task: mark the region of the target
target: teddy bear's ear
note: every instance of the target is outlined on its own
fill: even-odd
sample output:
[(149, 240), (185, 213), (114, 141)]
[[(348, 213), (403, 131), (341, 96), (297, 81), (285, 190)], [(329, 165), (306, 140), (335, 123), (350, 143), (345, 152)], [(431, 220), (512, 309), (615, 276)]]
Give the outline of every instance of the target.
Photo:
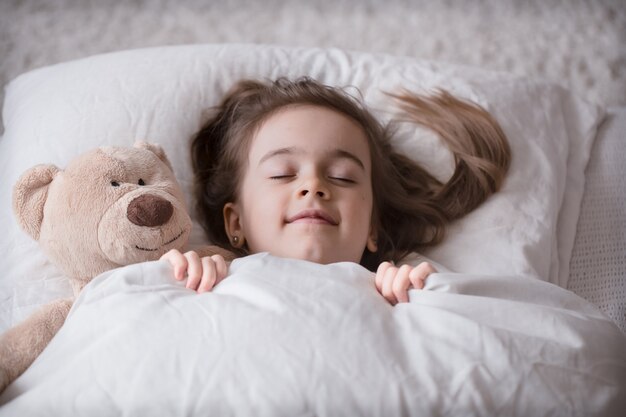
[(14, 213), (19, 223), (23, 230), (36, 240), (38, 240), (43, 219), (43, 210), (47, 198), (49, 185), (60, 170), (56, 165), (44, 164), (35, 166), (27, 171), (22, 175), (14, 186), (13, 191), (13, 207)]
[(169, 160), (161, 146), (157, 144), (151, 143), (144, 141), (136, 141), (134, 145), (135, 148), (144, 149), (148, 150), (152, 152), (169, 167), (172, 172), (173, 168)]

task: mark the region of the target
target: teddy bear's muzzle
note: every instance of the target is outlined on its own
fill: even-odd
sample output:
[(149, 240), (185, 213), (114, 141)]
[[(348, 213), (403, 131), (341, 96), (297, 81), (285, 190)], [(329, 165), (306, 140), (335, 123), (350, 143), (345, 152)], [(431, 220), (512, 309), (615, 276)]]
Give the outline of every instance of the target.
[(127, 217), (130, 222), (139, 226), (154, 227), (162, 225), (168, 222), (172, 215), (174, 210), (173, 204), (162, 197), (149, 194), (143, 194), (133, 199), (129, 204), (127, 208)]

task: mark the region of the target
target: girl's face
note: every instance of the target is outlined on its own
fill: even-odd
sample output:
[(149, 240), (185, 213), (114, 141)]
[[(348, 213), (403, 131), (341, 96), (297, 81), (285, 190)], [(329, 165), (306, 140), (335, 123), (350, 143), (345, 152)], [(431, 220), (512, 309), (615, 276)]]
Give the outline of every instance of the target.
[(237, 201), (224, 205), (224, 216), (227, 233), (232, 240), (236, 235), (240, 244), (245, 240), (250, 253), (267, 252), (277, 256), (301, 259), (324, 264), (345, 261), (359, 262), (366, 246), (372, 251), (377, 250), (372, 225), (373, 197), (371, 179), (371, 159), (367, 139), (363, 130), (355, 121), (333, 110), (313, 105), (288, 106), (269, 117), (261, 126), (251, 141), (248, 161)]

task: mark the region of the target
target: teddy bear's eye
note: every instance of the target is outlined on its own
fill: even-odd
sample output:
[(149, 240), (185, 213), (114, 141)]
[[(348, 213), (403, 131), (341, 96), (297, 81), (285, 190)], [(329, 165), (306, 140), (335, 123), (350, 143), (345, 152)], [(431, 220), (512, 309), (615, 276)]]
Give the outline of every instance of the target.
[(138, 182), (138, 185), (142, 186), (145, 185), (145, 181), (144, 180), (140, 178)]
[(119, 182), (115, 181), (111, 181), (111, 185), (114, 187), (118, 187), (120, 186)]

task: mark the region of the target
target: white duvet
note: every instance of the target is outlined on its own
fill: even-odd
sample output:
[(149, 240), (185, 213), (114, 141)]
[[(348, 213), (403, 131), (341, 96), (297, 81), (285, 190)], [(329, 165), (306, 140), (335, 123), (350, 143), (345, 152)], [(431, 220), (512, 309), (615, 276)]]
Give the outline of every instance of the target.
[(626, 339), (617, 327), (588, 302), (554, 285), (531, 278), (440, 273), (430, 276), (424, 291), (410, 291), (411, 302), (392, 307), (375, 290), (372, 273), (353, 263), (322, 265), (259, 254), (236, 260), (231, 266), (230, 276), (209, 293), (197, 294), (173, 279), (169, 265), (163, 262), (137, 264), (104, 273), (87, 286), (72, 309), (67, 322), (38, 360), (0, 397), (0, 415), (119, 416), (397, 416), (401, 415), (572, 416), (615, 415), (626, 407)]

